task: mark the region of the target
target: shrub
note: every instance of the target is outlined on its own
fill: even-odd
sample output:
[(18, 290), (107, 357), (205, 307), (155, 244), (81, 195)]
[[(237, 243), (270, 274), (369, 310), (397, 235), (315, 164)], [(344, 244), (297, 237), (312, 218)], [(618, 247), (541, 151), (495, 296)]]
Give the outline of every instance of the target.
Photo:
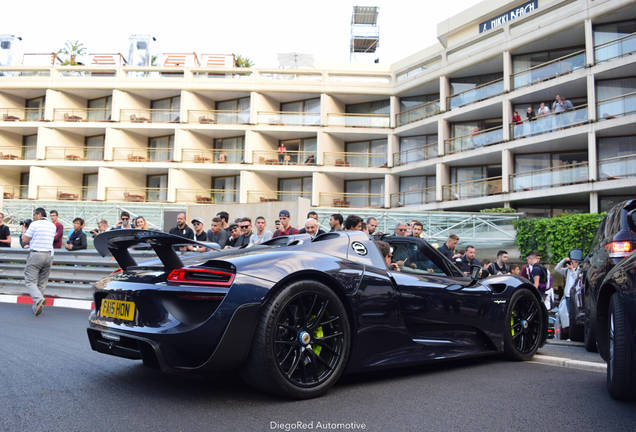
[(482, 209), (481, 208), (480, 213), (516, 213), (516, 210), (512, 208), (488, 208), (486, 209)]

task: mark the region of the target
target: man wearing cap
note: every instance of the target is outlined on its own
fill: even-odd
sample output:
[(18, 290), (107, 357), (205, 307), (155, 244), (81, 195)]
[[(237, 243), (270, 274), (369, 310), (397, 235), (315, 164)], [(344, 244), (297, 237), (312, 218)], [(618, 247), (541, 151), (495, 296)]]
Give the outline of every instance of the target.
[(583, 259), (583, 254), (581, 250), (577, 249), (574, 249), (569, 252), (569, 256), (561, 260), (555, 267), (555, 271), (561, 274), (565, 279), (565, 283), (563, 291), (570, 321), (571, 323), (573, 319), (570, 303), (570, 299), (573, 294), (576, 294), (576, 284), (578, 280), (580, 269), (579, 265)]
[(290, 212), (286, 210), (282, 210), (279, 212), (280, 228), (275, 231), (272, 238), (275, 238), (281, 236), (295, 235), (299, 233), (298, 229), (293, 228), (290, 224)]
[[(207, 242), (207, 235), (204, 229), (204, 224), (203, 219), (196, 217), (191, 220), (194, 230), (194, 239), (198, 241)], [(201, 252), (206, 252), (207, 248), (200, 246), (196, 246), (190, 245), (187, 250)]]

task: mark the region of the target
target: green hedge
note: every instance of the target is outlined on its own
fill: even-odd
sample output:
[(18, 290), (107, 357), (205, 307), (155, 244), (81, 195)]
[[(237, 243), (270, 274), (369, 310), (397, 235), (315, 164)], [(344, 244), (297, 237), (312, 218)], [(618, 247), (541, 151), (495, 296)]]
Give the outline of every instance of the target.
[(485, 209), (481, 209), (480, 212), (483, 213), (516, 213), (516, 210), (512, 208), (487, 208)]
[(516, 243), (520, 250), (522, 258), (526, 256), (529, 252), (535, 249), (539, 251), (544, 262), (556, 263), (568, 254), (571, 249), (582, 249), (585, 254), (589, 252), (590, 247), (599, 225), (606, 213), (594, 214), (569, 214), (551, 218), (529, 219), (521, 219), (515, 223), (516, 235)]

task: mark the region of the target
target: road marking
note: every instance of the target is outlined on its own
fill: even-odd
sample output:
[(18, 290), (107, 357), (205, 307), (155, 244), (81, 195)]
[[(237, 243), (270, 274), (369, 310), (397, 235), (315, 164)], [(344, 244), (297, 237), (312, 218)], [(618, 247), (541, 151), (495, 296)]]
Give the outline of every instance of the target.
[[(45, 297), (46, 306), (72, 308), (76, 309), (91, 310), (94, 308), (93, 302), (89, 300), (84, 300), (70, 299), (51, 297)], [(0, 303), (28, 304), (29, 305), (33, 304), (33, 301), (30, 296), (26, 296), (8, 295), (0, 294)]]
[(606, 364), (602, 363), (590, 362), (565, 358), (535, 354), (530, 362), (548, 365), (590, 371), (595, 372), (606, 373)]

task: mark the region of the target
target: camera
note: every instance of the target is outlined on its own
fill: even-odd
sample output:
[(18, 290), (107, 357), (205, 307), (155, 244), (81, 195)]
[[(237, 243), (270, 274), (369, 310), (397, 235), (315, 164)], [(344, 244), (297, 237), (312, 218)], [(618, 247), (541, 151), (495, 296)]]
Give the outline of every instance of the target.
[(32, 219), (27, 219), (19, 221), (19, 225), (22, 226), (23, 226), (28, 229), (29, 225), (32, 223)]

